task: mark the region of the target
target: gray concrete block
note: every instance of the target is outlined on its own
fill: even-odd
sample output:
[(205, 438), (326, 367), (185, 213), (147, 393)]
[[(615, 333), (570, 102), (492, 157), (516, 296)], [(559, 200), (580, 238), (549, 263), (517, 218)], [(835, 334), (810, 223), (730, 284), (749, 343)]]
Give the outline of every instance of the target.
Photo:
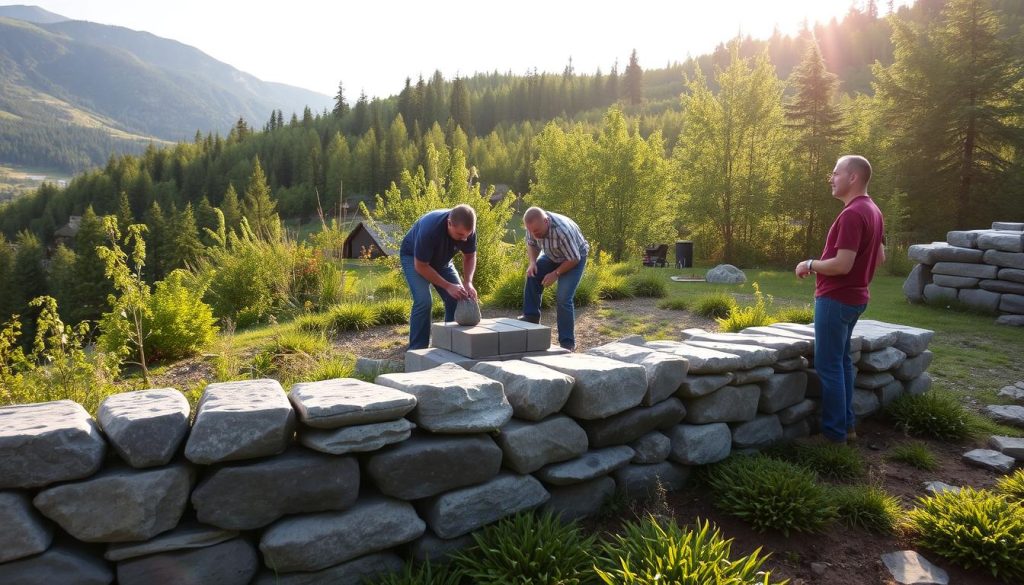
[(977, 284), (981, 289), (999, 293), (1007, 293), (1011, 294), (1024, 295), (1024, 283), (1020, 283), (1002, 280), (982, 280)]
[(984, 279), (990, 279), (995, 278), (999, 269), (995, 266), (984, 264), (952, 262), (938, 262), (932, 268), (933, 277), (942, 274), (954, 276), (969, 277)]
[(493, 322), (487, 324), (481, 323), (479, 326), (498, 333), (498, 344), (499, 354), (504, 354), (523, 353), (527, 351), (528, 345), (528, 331), (505, 323)]
[(452, 331), (452, 343), (451, 350), (455, 353), (474, 359), (478, 359), (499, 355), (499, 333), (478, 325), (470, 328), (462, 329), (456, 329)]
[(984, 260), (987, 264), (994, 265), (999, 267), (1008, 268), (1024, 269), (1024, 253), (1009, 252), (989, 249), (985, 253)]
[(526, 330), (528, 335), (526, 351), (542, 351), (551, 347), (551, 331), (550, 327), (510, 318), (498, 318), (495, 322), (509, 325)]
[(451, 351), (452, 347), (452, 331), (458, 328), (462, 328), (456, 322), (436, 322), (431, 324), (430, 346)]
[(955, 288), (972, 288), (977, 286), (981, 279), (970, 277), (954, 276), (943, 274), (935, 274), (933, 277), (933, 283), (940, 286)]

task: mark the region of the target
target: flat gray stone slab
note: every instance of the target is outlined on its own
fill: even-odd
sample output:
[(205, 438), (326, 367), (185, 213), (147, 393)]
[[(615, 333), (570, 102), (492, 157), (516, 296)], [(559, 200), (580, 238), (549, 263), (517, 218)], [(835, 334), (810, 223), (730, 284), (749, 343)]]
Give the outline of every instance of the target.
[(406, 419), (396, 419), (398, 420), (345, 427), (334, 429), (303, 429), (298, 433), (301, 444), (313, 450), (334, 455), (375, 451), (387, 445), (400, 442), (409, 438), (415, 425)]
[(1016, 385), (1009, 385), (1000, 389), (997, 394), (1000, 397), (1009, 398), (1016, 401), (1024, 401), (1024, 389)]
[(116, 467), (107, 469), (85, 480), (50, 487), (37, 494), (33, 501), (36, 508), (78, 540), (86, 542), (121, 542), (146, 540), (177, 525), (185, 509), (194, 478), (194, 472), (185, 464), (178, 463), (163, 467), (140, 470)]
[(117, 569), (118, 585), (153, 585), (159, 583), (172, 583), (183, 585), (203, 585), (215, 583), (219, 585), (248, 585), (260, 567), (255, 547), (245, 539), (235, 538), (212, 546), (174, 551), (129, 559), (118, 563)]
[(779, 360), (779, 352), (774, 349), (754, 344), (741, 344), (694, 340), (686, 340), (685, 344), (739, 356), (742, 360), (738, 369), (746, 370), (762, 366), (768, 366)]
[(887, 347), (880, 350), (862, 352), (860, 360), (856, 362), (858, 369), (870, 372), (880, 372), (897, 369), (903, 362), (906, 358), (906, 353), (899, 350), (894, 347)]
[(742, 422), (753, 419), (756, 415), (761, 394), (759, 385), (752, 385), (734, 386), (730, 385), (722, 388), (709, 395), (694, 399), (688, 399), (685, 403), (687, 411), (685, 419), (689, 424), (703, 424), (717, 422)]
[(353, 457), (335, 457), (297, 447), (293, 448), (276, 457), (222, 466), (213, 469), (206, 474), (192, 493), (191, 500), (200, 522), (231, 530), (248, 530), (263, 527), (285, 515), (344, 509), (355, 502), (360, 484), (359, 466)]
[(77, 549), (62, 545), (50, 547), (45, 553), (10, 562), (0, 566), (0, 575), (5, 583), (21, 585), (50, 585), (63, 584), (86, 585), (108, 585), (114, 581), (114, 573), (103, 559)]
[(664, 461), (656, 464), (631, 464), (618, 469), (613, 474), (617, 490), (624, 493), (631, 498), (648, 498), (657, 496), (660, 488), (669, 491), (676, 491), (683, 488), (690, 475), (690, 468), (670, 461)]
[(114, 449), (123, 460), (133, 467), (140, 468), (165, 465), (174, 457), (189, 431), (190, 406), (183, 394), (172, 388), (165, 388), (121, 393), (106, 398), (100, 405), (97, 415), (98, 422)]
[(501, 428), (495, 439), (503, 454), (503, 465), (521, 474), (531, 473), (546, 465), (574, 458), (586, 452), (588, 445), (587, 435), (577, 422), (563, 415), (554, 415), (540, 422), (521, 421), (514, 419)]
[[(810, 361), (804, 357), (801, 356), (779, 361), (772, 364), (771, 369), (777, 373), (804, 370), (810, 367)], [(737, 382), (740, 383), (751, 383), (749, 382)]]
[(399, 572), (404, 568), (405, 562), (394, 552), (372, 553), (316, 572), (275, 573), (267, 570), (261, 572), (253, 582), (253, 585), (363, 585), (368, 582), (373, 582), (386, 575)]
[(578, 458), (564, 462), (549, 465), (536, 472), (535, 476), (548, 484), (559, 485), (567, 485), (584, 482), (607, 474), (629, 463), (635, 453), (632, 448), (625, 445), (593, 450)]
[(722, 374), (688, 375), (681, 383), (678, 392), (679, 396), (687, 398), (697, 398), (708, 395), (729, 384), (734, 380), (734, 374), (730, 373)]
[(653, 349), (669, 353), (686, 358), (689, 364), (688, 374), (719, 374), (750, 368), (744, 367), (745, 360), (740, 356), (733, 354), (679, 342), (678, 341), (650, 341), (644, 346)]
[(682, 357), (631, 344), (614, 342), (586, 350), (588, 354), (640, 365), (645, 368), (647, 380), (647, 391), (641, 404), (650, 405), (659, 402), (673, 395), (686, 377), (689, 365), (687, 360)]
[[(772, 367), (765, 366), (752, 369), (734, 372), (732, 376), (732, 383), (739, 385), (751, 384), (763, 382), (769, 379), (777, 370)], [(799, 369), (803, 369), (807, 367), (807, 360), (803, 357), (785, 361), (790, 362), (794, 362), (797, 360), (802, 360)], [(772, 366), (776, 366), (783, 362), (778, 362)]]
[(1024, 461), (1024, 438), (1011, 437), (1007, 436), (1000, 436), (996, 435), (989, 438), (989, 445), (994, 449), (1004, 454), (1020, 461)]
[(998, 273), (998, 280), (1020, 283), (1024, 283), (1024, 269), (1006, 268), (1001, 268)]
[(687, 465), (704, 465), (713, 463), (723, 460), (730, 455), (732, 443), (732, 433), (727, 423), (712, 423), (698, 425), (680, 424), (667, 432), (671, 442), (670, 460)]
[(415, 500), (467, 485), (483, 482), (494, 477), (499, 472), (502, 460), (502, 451), (488, 435), (460, 436), (432, 435), (418, 432), (410, 439), (372, 454), (366, 462), (365, 469), (376, 486), (383, 494), (407, 500)]
[(766, 413), (774, 413), (799, 403), (805, 398), (807, 385), (807, 374), (801, 371), (773, 375), (766, 381), (760, 384), (760, 397), (758, 405), (759, 412)]
[(930, 244), (918, 244), (908, 247), (908, 258), (916, 262), (932, 265), (938, 262), (980, 263), (984, 254), (983, 250), (954, 246), (944, 242), (934, 242)]
[(446, 363), (452, 363), (469, 370), (478, 360), (459, 355), (449, 350), (434, 347), (424, 349), (410, 350), (404, 354), (404, 373), (412, 373), (432, 369)]
[[(894, 345), (898, 338), (898, 333), (890, 327), (868, 320), (858, 321), (854, 328), (854, 334), (862, 338), (860, 351), (867, 352), (871, 352), (884, 349)], [(856, 351), (852, 347), (850, 351)]]
[(710, 333), (702, 329), (687, 329), (681, 332), (685, 341), (698, 341), (730, 344), (735, 345), (751, 345), (777, 351), (777, 360), (784, 360), (808, 354), (812, 350), (813, 342), (803, 338), (798, 338), (775, 335), (755, 335), (740, 333)]
[(902, 585), (948, 585), (949, 581), (947, 572), (934, 565), (917, 552), (908, 550), (882, 554), (882, 561), (896, 582)]
[(629, 446), (635, 450), (635, 456), (631, 459), (631, 463), (638, 464), (652, 464), (661, 462), (667, 459), (671, 451), (671, 440), (661, 432), (653, 431), (629, 443)]
[(999, 310), (1005, 312), (1019, 314), (1024, 314), (1024, 295), (1012, 294), (1002, 294), (1000, 297)]
[(375, 382), (416, 396), (417, 405), (408, 416), (421, 428), (436, 433), (475, 433), (497, 430), (512, 417), (512, 408), (505, 396), (501, 383), (453, 364), (444, 364), (433, 369), (412, 373), (390, 374), (379, 376)]
[(890, 329), (896, 332), (897, 338), (892, 346), (910, 356), (917, 356), (926, 350), (934, 335), (934, 331), (922, 328), (873, 320), (859, 320), (855, 328), (863, 326), (884, 329)]
[(1000, 315), (996, 320), (996, 324), (1005, 326), (1024, 327), (1024, 315)]
[(295, 426), (295, 413), (279, 382), (270, 378), (245, 381), (218, 383), (207, 386), (198, 404), (196, 417), (185, 450), (185, 456), (194, 463), (209, 464), (275, 455), (283, 452), (291, 441)]
[(404, 371), (404, 364), (402, 360), (386, 359), (379, 359), (357, 356), (355, 364), (355, 374), (372, 378), (387, 373), (399, 372)]
[(1020, 232), (1024, 231), (1024, 222), (1007, 222), (997, 221), (992, 223), (991, 229), (996, 230), (1000, 230), (1015, 231)]
[(416, 397), (396, 389), (351, 378), (340, 378), (307, 383), (298, 383), (293, 386), (288, 395), (300, 422), (312, 428), (327, 429), (389, 421), (403, 417), (416, 406)]
[(575, 381), (573, 377), (540, 365), (519, 360), (508, 361), (487, 361), (478, 363), (472, 367), (472, 371), (502, 383), (505, 395), (512, 407), (514, 416), (521, 419), (538, 421), (561, 410), (568, 399)]
[(930, 303), (955, 302), (958, 298), (958, 290), (963, 291), (969, 291), (972, 289), (959, 289), (941, 286), (933, 283), (925, 284), (923, 295), (924, 300)]
[(994, 450), (986, 449), (974, 449), (964, 454), (963, 459), (966, 463), (985, 468), (1005, 474), (1011, 472), (1016, 464), (1016, 460), (1014, 458)]
[(881, 388), (892, 382), (895, 378), (892, 373), (886, 372), (872, 372), (864, 371), (856, 373), (855, 382), (855, 386), (862, 389), (871, 390)]
[(984, 412), (991, 418), (997, 422), (1022, 427), (1024, 427), (1024, 406), (1016, 405), (989, 405), (985, 407)]
[(924, 373), (933, 361), (934, 355), (931, 351), (926, 350), (920, 354), (912, 357), (908, 357), (892, 374), (895, 378), (902, 381), (906, 381), (917, 377)]
[(954, 276), (969, 277), (983, 279), (992, 279), (997, 277), (998, 267), (990, 264), (962, 263), (954, 262), (939, 262), (931, 267), (933, 275), (938, 274), (945, 274)]
[(0, 408), (0, 489), (41, 487), (55, 482), (73, 480), (94, 474), (101, 466), (106, 450), (106, 445), (95, 422), (81, 406), (69, 400), (13, 406)]
[(960, 493), (961, 488), (957, 486), (951, 485), (941, 481), (929, 481), (924, 483), (924, 487), (926, 491), (932, 494), (940, 494), (946, 492)]
[(24, 492), (4, 491), (0, 493), (0, 526), (4, 527), (0, 532), (0, 563), (4, 563), (43, 552), (49, 547), (53, 539), (53, 528), (37, 512), (33, 507), (30, 498)]
[(603, 447), (626, 444), (639, 438), (653, 430), (666, 430), (680, 422), (686, 414), (686, 408), (678, 398), (670, 398), (655, 405), (648, 407), (637, 407), (607, 418), (598, 420), (580, 421), (581, 425), (586, 432), (591, 448)]
[(529, 357), (524, 360), (538, 364), (572, 376), (576, 382), (562, 411), (575, 418), (588, 420), (604, 418), (624, 411), (640, 404), (647, 393), (647, 376), (645, 367), (596, 356), (575, 353), (546, 357)]
[(946, 275), (944, 274), (935, 274), (933, 277), (933, 283), (940, 286), (955, 288), (976, 288), (981, 279), (968, 277)]
[(614, 496), (616, 488), (615, 480), (608, 476), (603, 476), (581, 483), (564, 486), (549, 486), (550, 499), (540, 508), (544, 511), (550, 512), (565, 522), (591, 517), (599, 512), (606, 501)]
[(529, 475), (518, 475), (506, 472), (483, 484), (462, 488), (436, 496), (423, 503), (421, 509), (425, 520), (435, 534), (442, 538), (454, 538), (467, 534), (476, 529), (521, 511), (536, 508), (548, 500), (550, 495), (537, 479)]
[(209, 547), (238, 537), (238, 532), (201, 524), (193, 521), (184, 521), (173, 530), (161, 534), (147, 541), (116, 544), (109, 545), (104, 556), (107, 560), (115, 562), (153, 554), (170, 552), (178, 550)]
[(760, 414), (750, 421), (733, 425), (732, 432), (733, 449), (763, 449), (783, 440), (783, 428), (777, 416), (772, 414)]
[(811, 399), (806, 399), (794, 405), (781, 410), (776, 413), (779, 418), (781, 424), (786, 425), (791, 425), (805, 419), (812, 414), (813, 414), (817, 407), (817, 403)]
[(1019, 283), (1010, 281), (998, 280), (981, 280), (977, 285), (982, 289), (994, 292), (1020, 295), (1024, 295), (1024, 283)]
[(1024, 235), (1019, 231), (1013, 231), (991, 230), (980, 234), (977, 241), (977, 247), (980, 249), (990, 250), (988, 249), (1014, 253), (1024, 252)]
[(288, 517), (278, 521), (262, 533), (259, 545), (267, 568), (283, 573), (298, 571), (318, 571), (372, 553), (380, 552), (416, 539), (424, 533), (425, 525), (408, 502), (380, 497), (362, 499), (349, 510)]
[(979, 235), (988, 230), (980, 229), (973, 230), (957, 230), (947, 232), (946, 241), (951, 245), (972, 248), (977, 248), (977, 240)]

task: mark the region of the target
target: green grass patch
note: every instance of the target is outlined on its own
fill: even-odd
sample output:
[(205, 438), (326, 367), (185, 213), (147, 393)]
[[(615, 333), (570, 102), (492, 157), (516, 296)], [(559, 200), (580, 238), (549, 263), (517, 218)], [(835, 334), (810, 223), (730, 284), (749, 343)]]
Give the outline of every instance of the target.
[(794, 443), (787, 445), (780, 446), (769, 451), (769, 455), (793, 463), (809, 470), (822, 477), (838, 481), (849, 481), (864, 477), (866, 467), (862, 457), (857, 449), (847, 445), (837, 444), (806, 444)]
[(879, 487), (866, 485), (840, 486), (835, 488), (831, 495), (834, 503), (837, 507), (839, 520), (848, 526), (854, 528), (859, 528), (872, 532), (885, 534), (892, 533), (896, 527), (902, 512), (898, 499), (888, 494)]
[(933, 391), (919, 395), (904, 395), (891, 402), (885, 409), (886, 414), (898, 428), (911, 435), (927, 437), (949, 441), (965, 441), (970, 435), (970, 429), (967, 423), (967, 415), (964, 407), (951, 397), (939, 392)]
[(290, 354), (303, 353), (309, 355), (313, 355), (321, 353), (327, 350), (328, 346), (327, 340), (321, 335), (314, 334), (297, 331), (286, 331), (277, 336), (272, 347), (274, 351), (280, 354)]
[(653, 298), (665, 298), (668, 294), (667, 276), (660, 272), (645, 272), (637, 273), (629, 278), (629, 283), (633, 293), (636, 297)]
[(713, 319), (726, 318), (737, 305), (736, 301), (731, 294), (723, 292), (715, 292), (700, 297), (695, 301), (693, 305), (695, 313), (703, 317)]
[(434, 564), (429, 561), (421, 563), (407, 561), (402, 571), (388, 574), (371, 582), (375, 585), (460, 585), (462, 581), (462, 573), (450, 564)]
[(936, 457), (924, 443), (916, 442), (907, 442), (894, 447), (885, 455), (885, 459), (889, 461), (904, 463), (921, 470), (932, 471), (939, 469), (939, 464)]
[(408, 323), (411, 311), (412, 301), (408, 299), (396, 298), (392, 298), (379, 301), (375, 301), (372, 305), (375, 322), (380, 325), (399, 325)]
[(801, 307), (784, 307), (775, 312), (772, 316), (774, 322), (783, 323), (790, 323), (809, 324), (813, 322), (814, 318), (814, 309), (810, 306), (805, 306)]
[(670, 298), (662, 300), (657, 303), (658, 308), (666, 310), (684, 311), (690, 309), (690, 301), (684, 298)]
[(336, 305), (327, 312), (327, 320), (329, 330), (336, 333), (340, 332), (364, 330), (377, 325), (375, 309), (371, 304), (364, 302), (351, 302)]
[(316, 381), (341, 378), (350, 378), (355, 376), (355, 359), (351, 356), (332, 356), (317, 361), (313, 367), (308, 370), (302, 381)]

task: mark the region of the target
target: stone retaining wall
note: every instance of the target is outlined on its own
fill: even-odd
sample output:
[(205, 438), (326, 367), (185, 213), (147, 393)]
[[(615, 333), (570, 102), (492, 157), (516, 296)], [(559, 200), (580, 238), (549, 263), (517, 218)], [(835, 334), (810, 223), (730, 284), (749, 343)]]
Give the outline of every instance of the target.
[[(542, 508), (572, 519), (594, 514), (616, 490), (643, 497), (659, 483), (673, 490), (685, 484), (694, 467), (813, 432), (819, 387), (813, 364), (813, 329), (807, 325), (779, 324), (733, 335), (686, 329), (683, 341), (622, 340), (578, 354), (539, 355), (519, 360), (474, 362), (469, 370), (449, 363), (425, 371), (380, 375), (375, 384), (349, 379), (296, 384), (287, 395), (273, 379), (214, 384), (206, 388), (190, 425), (190, 406), (175, 389), (127, 392), (104, 401), (95, 420), (70, 400), (0, 409), (0, 583), (157, 584), (344, 584), (401, 567), (404, 558), (435, 558), (468, 545), (472, 531), (522, 510)], [(866, 417), (900, 394), (928, 391), (931, 331), (866, 320), (858, 324), (852, 351), (859, 368), (855, 412)]]
[(911, 260), (918, 262), (904, 283), (903, 292), (911, 302), (940, 302), (957, 301), (979, 311), (1024, 316), (1024, 223), (994, 222), (990, 230), (948, 231), (946, 241), (914, 245), (909, 248), (908, 255)]

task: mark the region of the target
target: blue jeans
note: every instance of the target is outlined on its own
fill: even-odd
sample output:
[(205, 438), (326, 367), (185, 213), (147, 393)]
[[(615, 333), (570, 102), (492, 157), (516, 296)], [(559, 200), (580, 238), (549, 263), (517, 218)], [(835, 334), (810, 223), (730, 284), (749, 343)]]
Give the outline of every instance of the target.
[[(429, 344), (431, 323), (432, 299), (430, 292), (431, 283), (425, 278), (415, 271), (414, 257), (410, 255), (400, 255), (403, 274), (412, 294), (413, 302), (410, 318), (410, 328), (409, 349), (420, 349), (427, 348)], [(445, 321), (453, 321), (457, 301), (443, 289), (435, 285), (434, 287), (445, 304)], [(461, 279), (451, 262), (437, 272), (446, 280), (453, 283), (461, 283)]]
[(814, 365), (820, 379), (821, 389), (821, 432), (828, 439), (839, 442), (844, 441), (848, 430), (854, 428), (855, 420), (852, 405), (855, 375), (853, 363), (850, 354), (850, 342), (854, 327), (867, 305), (847, 305), (826, 297), (819, 297), (815, 299), (814, 318), (815, 340)]
[[(575, 319), (574, 306), (574, 296), (584, 272), (587, 256), (584, 253), (576, 266), (559, 277), (556, 298), (556, 315), (559, 345), (564, 348), (575, 349), (574, 323)], [(523, 315), (540, 317), (541, 301), (543, 290), (541, 283), (545, 276), (559, 267), (562, 263), (553, 261), (542, 253), (536, 261), (537, 268), (535, 276), (526, 278), (523, 300)]]

